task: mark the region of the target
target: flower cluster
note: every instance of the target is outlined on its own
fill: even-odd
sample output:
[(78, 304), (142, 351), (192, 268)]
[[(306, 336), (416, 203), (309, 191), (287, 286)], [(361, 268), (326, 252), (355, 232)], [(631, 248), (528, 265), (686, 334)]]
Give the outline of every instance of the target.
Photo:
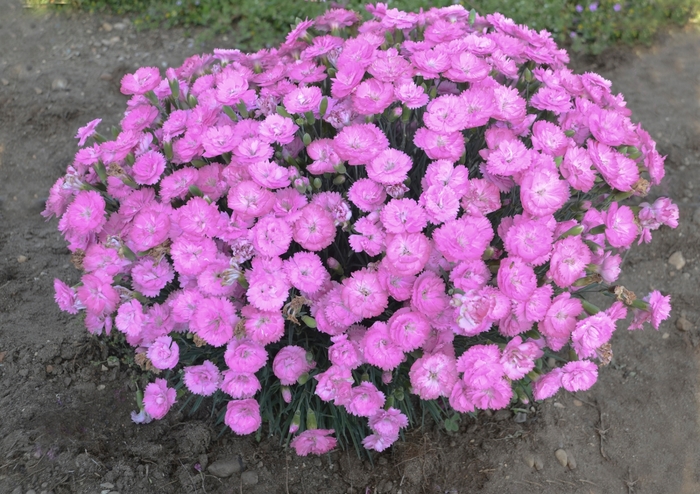
[[(615, 282), (620, 273), (621, 253), (663, 225), (677, 227), (678, 208), (666, 198), (625, 206), (623, 199), (642, 197), (664, 177), (663, 159), (649, 135), (630, 120), (623, 96), (611, 94), (610, 82), (593, 73), (575, 75), (566, 66), (568, 58), (547, 33), (520, 26), (498, 14), (482, 17), (458, 5), (411, 14), (379, 4), (366, 7), (374, 19), (361, 23), (358, 14), (340, 8), (298, 24), (280, 47), (249, 54), (229, 49), (190, 58), (178, 69), (142, 68), (122, 78), (121, 91), (131, 99), (113, 141), (95, 132), (99, 119), (78, 130), (80, 149), (64, 176), (52, 187), (44, 215), (59, 217), (59, 227), (84, 274), (75, 288), (55, 280), (57, 304), (68, 313), (83, 311), (90, 333), (121, 333), (149, 369), (178, 380), (194, 395), (228, 397), (224, 421), (236, 434), (249, 434), (290, 411), (286, 426), (298, 454), (323, 453), (337, 444), (331, 433), (345, 426), (329, 417), (348, 417), (365, 428), (364, 447), (380, 451), (390, 446), (410, 423), (412, 406), (404, 391), (460, 412), (505, 408), (512, 402), (547, 398), (560, 390), (586, 390), (596, 381), (598, 364), (611, 360), (610, 339), (630, 307), (635, 313), (631, 330), (650, 322), (656, 329), (670, 311), (670, 298), (655, 291), (642, 301)], [(148, 418), (161, 419), (178, 398), (166, 379), (160, 377), (146, 387), (142, 406)], [(582, 297), (595, 289), (618, 298), (607, 311), (598, 309)], [(571, 348), (577, 358), (560, 367), (547, 368), (543, 355)], [(343, 412), (322, 413), (300, 432), (300, 416), (326, 405)]]

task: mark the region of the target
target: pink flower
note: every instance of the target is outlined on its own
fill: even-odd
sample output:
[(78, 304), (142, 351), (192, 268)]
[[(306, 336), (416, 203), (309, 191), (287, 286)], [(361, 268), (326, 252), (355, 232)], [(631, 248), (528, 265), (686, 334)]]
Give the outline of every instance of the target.
[(85, 274), (81, 277), (82, 285), (76, 289), (78, 299), (87, 310), (95, 314), (99, 314), (108, 315), (115, 311), (119, 302), (120, 298), (119, 294), (112, 285), (112, 277), (100, 270), (90, 274)]
[(389, 233), (420, 233), (427, 224), (427, 217), (424, 210), (414, 199), (393, 199), (381, 210), (381, 220), (384, 227)]
[(424, 315), (431, 318), (437, 317), (449, 305), (449, 299), (445, 292), (445, 284), (441, 277), (431, 271), (425, 271), (418, 276), (413, 286), (413, 294), (411, 300), (411, 305), (413, 309), (418, 311)]
[(369, 417), (378, 412), (385, 402), (385, 395), (377, 389), (375, 385), (369, 382), (363, 382), (352, 389), (349, 403), (345, 406), (349, 414), (364, 417)]
[(619, 207), (617, 202), (612, 202), (607, 212), (605, 223), (605, 236), (610, 245), (617, 248), (628, 248), (634, 241), (639, 233), (639, 229), (633, 212), (630, 207), (624, 205)]
[(78, 129), (75, 139), (79, 139), (78, 147), (82, 147), (89, 138), (95, 134), (95, 130), (97, 126), (103, 119), (95, 119), (90, 122), (84, 126)]
[(531, 156), (530, 152), (520, 140), (504, 140), (499, 143), (496, 148), (489, 153), (486, 165), (486, 170), (490, 173), (497, 175), (507, 176), (511, 176), (517, 173), (529, 169), (531, 162)]
[(394, 369), (403, 361), (404, 355), (400, 347), (394, 343), (386, 323), (377, 321), (373, 324), (365, 334), (362, 340), (363, 355), (368, 363), (376, 366), (383, 370), (388, 371)]
[(250, 398), (241, 400), (232, 400), (228, 402), (224, 421), (237, 435), (246, 435), (256, 431), (260, 427), (262, 420), (258, 402), (254, 399)]
[(534, 291), (537, 285), (537, 280), (533, 268), (524, 263), (523, 260), (517, 257), (509, 257), (501, 260), (498, 275), (498, 287), (503, 293), (514, 300), (523, 301), (527, 301)]
[(298, 243), (305, 249), (313, 251), (319, 251), (331, 245), (336, 235), (336, 229), (333, 218), (329, 212), (314, 204), (310, 204), (302, 209), (299, 219), (294, 223), (293, 236), (294, 240)]
[(371, 78), (358, 84), (353, 90), (352, 97), (353, 108), (361, 115), (371, 115), (381, 113), (393, 103), (394, 99), (394, 85), (390, 82), (383, 82), (377, 79)]
[(121, 80), (121, 93), (127, 95), (142, 95), (158, 87), (161, 81), (159, 70), (155, 67), (140, 67), (134, 74), (125, 74)]
[(461, 132), (457, 132), (446, 134), (438, 133), (424, 127), (420, 127), (416, 132), (414, 138), (414, 144), (425, 152), (429, 158), (434, 160), (441, 159), (446, 159), (452, 161), (458, 161), (465, 151), (465, 147), (464, 138)]
[(287, 222), (272, 215), (268, 215), (259, 219), (255, 226), (250, 231), (250, 237), (254, 246), (258, 252), (264, 256), (271, 257), (279, 256), (285, 253), (289, 248), (292, 238), (292, 231)]
[(425, 124), (427, 128), (433, 131), (444, 134), (461, 131), (466, 128), (467, 122), (467, 115), (464, 100), (458, 96), (452, 95), (445, 95), (436, 98), (429, 103), (423, 118)]
[(156, 297), (165, 286), (174, 279), (174, 271), (168, 262), (164, 257), (158, 264), (150, 256), (142, 259), (132, 269), (131, 273), (132, 277), (133, 288), (148, 297)]
[(365, 67), (361, 64), (354, 62), (349, 62), (340, 66), (335, 76), (332, 80), (331, 95), (335, 98), (343, 98), (350, 95), (352, 92), (363, 79), (365, 72)]
[(461, 201), (461, 205), (468, 214), (474, 216), (482, 216), (500, 209), (501, 205), (500, 196), (500, 192), (497, 186), (485, 179), (474, 178), (470, 180), (470, 185), (467, 192), (463, 197)]
[(541, 332), (546, 336), (549, 347), (556, 351), (560, 350), (568, 341), (572, 332), (576, 326), (577, 321), (576, 318), (583, 310), (582, 304), (578, 298), (572, 298), (568, 292), (564, 292), (553, 299), (551, 304), (547, 311), (543, 320), (539, 327)]
[(510, 379), (515, 381), (522, 378), (535, 368), (535, 360), (538, 360), (544, 354), (537, 344), (532, 341), (523, 342), (521, 336), (516, 336), (507, 344), (503, 351), (501, 359), (505, 375)]
[(227, 370), (222, 373), (223, 377), (223, 381), (221, 384), (221, 390), (236, 400), (251, 398), (261, 389), (261, 385), (254, 373), (233, 371), (234, 370)]
[(155, 340), (148, 349), (147, 356), (151, 361), (154, 367), (162, 370), (175, 368), (179, 360), (179, 346), (168, 336), (162, 336), (155, 339)]
[(326, 430), (322, 429), (310, 429), (299, 434), (290, 442), (290, 446), (295, 449), (296, 454), (300, 456), (306, 456), (309, 454), (314, 454), (319, 455), (327, 453), (336, 447), (337, 441), (334, 437), (328, 437), (336, 431), (330, 429)]
[(574, 146), (567, 148), (564, 159), (560, 166), (560, 170), (562, 175), (569, 183), (572, 187), (583, 192), (589, 192), (593, 186), (596, 175), (594, 170), (591, 169), (592, 161), (585, 149)]
[(213, 237), (217, 232), (217, 227), (220, 217), (218, 209), (215, 204), (211, 204), (201, 197), (192, 197), (186, 204), (177, 210), (178, 219), (177, 217), (178, 224), (183, 231), (196, 237), (206, 236)]
[(421, 313), (412, 311), (410, 308), (401, 308), (393, 314), (387, 323), (390, 336), (392, 341), (404, 352), (409, 352), (421, 347), (427, 340), (431, 328), (428, 319)]
[(533, 149), (540, 151), (545, 154), (553, 156), (563, 156), (567, 149), (569, 143), (568, 139), (560, 127), (550, 122), (541, 120), (534, 123), (532, 129), (532, 141)]
[(194, 394), (205, 396), (209, 396), (213, 394), (219, 389), (219, 385), (221, 381), (219, 370), (211, 361), (205, 360), (202, 365), (192, 366), (188, 366), (184, 368), (183, 380), (188, 390)]
[(628, 191), (632, 190), (632, 186), (639, 178), (639, 171), (636, 162), (624, 156), (607, 145), (588, 139), (587, 144), (588, 152), (594, 166), (607, 182), (614, 188), (621, 191)]
[(572, 335), (572, 347), (580, 358), (588, 358), (595, 357), (597, 349), (608, 342), (616, 328), (613, 320), (606, 312), (601, 312), (578, 321)]
[(261, 186), (270, 189), (278, 189), (290, 186), (289, 170), (272, 161), (263, 160), (251, 165), (250, 165), (248, 169), (252, 179)]
[(229, 189), (227, 205), (234, 211), (249, 217), (258, 217), (263, 216), (272, 210), (275, 203), (275, 196), (271, 191), (264, 189), (253, 181), (248, 180), (244, 180), (233, 186)]
[(367, 212), (371, 212), (380, 209), (384, 202), (387, 196), (384, 188), (378, 183), (370, 179), (365, 178), (355, 181), (348, 191), (348, 199), (362, 211)]
[(84, 308), (77, 298), (76, 290), (58, 279), (54, 279), (54, 286), (55, 294), (54, 298), (60, 309), (71, 314), (77, 314), (81, 307)]
[(414, 109), (423, 107), (429, 102), (430, 98), (428, 94), (425, 94), (423, 87), (417, 86), (412, 79), (403, 79), (395, 83), (394, 88), (394, 96), (409, 109)]
[(670, 296), (663, 296), (658, 290), (654, 290), (642, 299), (649, 304), (649, 308), (646, 310), (634, 309), (634, 318), (628, 329), (633, 330), (642, 328), (643, 323), (650, 322), (654, 328), (658, 330), (660, 323), (668, 318), (671, 311)]
[(291, 285), (303, 292), (313, 295), (318, 292), (325, 283), (330, 280), (330, 276), (324, 267), (320, 258), (317, 254), (308, 252), (298, 252), (285, 262), (284, 268)]
[(428, 261), (430, 254), (430, 245), (428, 240), (422, 233), (402, 233), (393, 236), (387, 240), (386, 257), (389, 267), (392, 272), (401, 276), (408, 276), (415, 275), (422, 271)]
[(141, 332), (145, 319), (141, 303), (137, 299), (133, 299), (120, 306), (115, 319), (115, 324), (118, 330), (130, 337), (138, 337)]
[(483, 216), (478, 217), (465, 215), (458, 219), (449, 221), (433, 232), (433, 238), (436, 247), (448, 261), (453, 262), (473, 260), (480, 259), (486, 249), (493, 238), (494, 233), (490, 222)]
[(166, 379), (156, 379), (155, 382), (147, 385), (144, 391), (143, 404), (146, 412), (155, 419), (162, 419), (167, 413), (171, 407), (176, 401), (176, 390), (168, 387)]
[(132, 245), (130, 247), (135, 251), (146, 251), (164, 242), (169, 236), (171, 224), (169, 210), (153, 203), (150, 207), (145, 207), (134, 217), (129, 234), (129, 239)]
[(241, 309), (241, 313), (244, 319), (246, 333), (252, 340), (264, 345), (279, 341), (284, 333), (284, 319), (280, 312), (271, 312), (261, 311), (252, 306), (248, 305)]
[(450, 58), (450, 68), (444, 72), (443, 76), (455, 82), (463, 82), (478, 83), (487, 77), (491, 68), (483, 59), (468, 51), (460, 51), (462, 52), (452, 54)]
[(397, 184), (402, 182), (406, 179), (408, 172), (413, 166), (411, 158), (403, 152), (395, 149), (390, 148), (382, 151), (367, 165), (366, 170), (369, 177), (376, 182), (387, 185)]
[(67, 221), (67, 226), (79, 234), (85, 235), (91, 233), (96, 233), (100, 231), (105, 223), (105, 209), (106, 205), (104, 200), (98, 192), (94, 191), (80, 191), (67, 209), (64, 217)]
[(228, 343), (224, 356), (224, 360), (230, 369), (237, 372), (247, 372), (254, 373), (261, 369), (266, 363), (268, 358), (268, 354), (261, 343), (248, 339), (233, 339)]
[(476, 345), (470, 348), (459, 357), (456, 364), (457, 371), (463, 372), (463, 380), (469, 387), (479, 389), (488, 389), (504, 377), (504, 369), (501, 363), (501, 353), (497, 345), (492, 344), (490, 345)]
[(224, 105), (233, 106), (237, 105), (249, 87), (248, 80), (239, 73), (233, 71), (225, 72), (225, 75), (216, 86), (215, 100)]
[(170, 254), (173, 260), (175, 270), (181, 275), (190, 276), (197, 276), (207, 267), (209, 263), (215, 260), (218, 250), (214, 241), (208, 238), (186, 235), (181, 235), (174, 240), (170, 250)]
[(511, 383), (504, 378), (501, 378), (494, 382), (487, 388), (477, 388), (469, 387), (466, 392), (468, 402), (473, 403), (476, 408), (487, 409), (491, 409), (495, 410), (505, 408), (509, 404), (513, 394)]
[(596, 381), (598, 376), (598, 370), (596, 364), (588, 360), (581, 360), (579, 361), (573, 361), (568, 363), (562, 368), (561, 379), (562, 386), (568, 391), (572, 392), (583, 391), (590, 389)]
[(454, 386), (458, 380), (458, 374), (456, 366), (455, 359), (439, 352), (434, 354), (423, 356), (414, 362), (409, 373), (410, 381), (415, 393), (424, 400), (436, 399), (441, 396), (449, 396)]
[(290, 113), (302, 114), (309, 111), (317, 113), (323, 96), (320, 88), (313, 86), (307, 86), (305, 87), (299, 87), (293, 90), (284, 96), (283, 103), (287, 111)]
[(552, 252), (548, 276), (552, 278), (558, 286), (563, 288), (571, 286), (576, 280), (585, 275), (585, 268), (591, 261), (591, 253), (589, 248), (583, 241), (580, 236), (572, 236), (555, 242)]
[(318, 396), (325, 401), (329, 401), (334, 400), (335, 405), (346, 404), (351, 394), (353, 380), (350, 368), (332, 365), (324, 372), (314, 376), (318, 382), (314, 392)]
[(546, 216), (554, 213), (569, 199), (569, 185), (566, 181), (560, 180), (557, 172), (547, 169), (540, 168), (528, 171), (523, 176), (520, 184), (521, 188), (520, 193), (524, 210), (533, 216)]
[(454, 220), (459, 212), (459, 196), (455, 190), (448, 186), (441, 184), (435, 184), (424, 189), (420, 197), (420, 203), (424, 208), (430, 222), (434, 224), (440, 224), (444, 222)]
[(554, 88), (543, 86), (531, 98), (530, 103), (533, 107), (542, 110), (548, 110), (558, 114), (566, 113), (571, 110), (572, 106), (571, 101), (571, 94), (562, 88)]
[(195, 310), (190, 323), (192, 330), (201, 338), (209, 344), (215, 347), (221, 347), (231, 340), (233, 336), (233, 330), (239, 319), (235, 312), (233, 304), (227, 298), (214, 297), (209, 298), (203, 298)]
[(449, 278), (456, 288), (465, 291), (474, 289), (477, 290), (483, 287), (491, 279), (491, 274), (485, 263), (481, 259), (461, 262), (454, 267), (450, 272)]
[(309, 363), (307, 360), (307, 353), (304, 348), (297, 346), (290, 345), (282, 348), (275, 357), (272, 364), (273, 373), (279, 378), (281, 385), (288, 385), (295, 384), (300, 376), (314, 367), (315, 363)]
[(543, 400), (552, 397), (558, 392), (562, 385), (562, 376), (563, 372), (561, 368), (555, 368), (550, 372), (541, 376), (533, 385), (533, 395), (535, 400)]
[(388, 295), (385, 290), (381, 287), (376, 273), (366, 269), (362, 269), (352, 273), (351, 277), (347, 278), (343, 281), (342, 298), (344, 304), (355, 314), (362, 319), (376, 317), (380, 315), (385, 310), (388, 305)]
[(450, 405), (455, 411), (465, 413), (474, 412), (475, 408), (474, 403), (470, 399), (468, 394), (469, 388), (467, 384), (462, 380), (458, 380), (455, 384), (449, 396), (449, 401)]
[(361, 352), (357, 343), (349, 341), (346, 334), (331, 337), (333, 343), (328, 349), (328, 353), (329, 359), (333, 365), (339, 366), (344, 368), (353, 369), (361, 365), (362, 361)]
[(161, 179), (160, 185), (160, 196), (163, 202), (168, 202), (175, 198), (184, 199), (189, 192), (189, 187), (195, 184), (197, 180), (198, 173), (197, 169), (189, 167), (184, 167)]
[(275, 114), (273, 114), (266, 117), (264, 121), (260, 124), (259, 131), (259, 135), (271, 142), (276, 142), (283, 145), (291, 143), (298, 128), (294, 123), (292, 119)]

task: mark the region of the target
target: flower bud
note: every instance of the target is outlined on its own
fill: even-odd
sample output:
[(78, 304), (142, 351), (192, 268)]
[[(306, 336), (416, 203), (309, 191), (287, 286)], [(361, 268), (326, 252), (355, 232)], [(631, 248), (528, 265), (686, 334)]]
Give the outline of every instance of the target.
[(303, 142), (305, 146), (309, 146), (310, 145), (312, 141), (311, 136), (307, 133), (306, 132), (303, 136)]
[(560, 235), (559, 239), (563, 239), (572, 236), (577, 236), (584, 232), (584, 228), (581, 224), (576, 226), (571, 228)]
[(291, 424), (290, 423), (289, 433), (292, 434), (296, 433), (299, 429), (301, 421), (301, 410), (297, 409), (294, 414)]
[(285, 403), (289, 404), (292, 400), (292, 396), (291, 389), (287, 386), (282, 386), (281, 389), (282, 396)]
[(306, 423), (307, 429), (317, 429), (318, 427), (316, 418), (315, 413), (310, 408), (308, 411), (307, 409)]
[(346, 179), (345, 175), (337, 175), (333, 180), (333, 184), (338, 185), (345, 183)]

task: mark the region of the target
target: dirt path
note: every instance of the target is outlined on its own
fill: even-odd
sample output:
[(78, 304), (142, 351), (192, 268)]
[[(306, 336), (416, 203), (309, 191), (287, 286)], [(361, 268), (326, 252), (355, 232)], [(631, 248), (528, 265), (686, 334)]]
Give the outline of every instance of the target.
[[(430, 430), (411, 432), (407, 441), (375, 459), (374, 466), (341, 452), (314, 459), (287, 455), (274, 438), (261, 441), (223, 434), (204, 415), (186, 419), (176, 415), (151, 426), (133, 426), (128, 415), (133, 408), (133, 374), (126, 367), (107, 360), (109, 349), (88, 338), (80, 321), (59, 312), (53, 301), (53, 278), (75, 283), (79, 278), (53, 222), (45, 223), (39, 215), (48, 190), (73, 158), (76, 128), (97, 117), (109, 126), (118, 122), (126, 99), (117, 91), (121, 75), (143, 65), (179, 65), (186, 56), (212, 47), (198, 47), (180, 30), (137, 32), (122, 19), (93, 16), (63, 17), (25, 10), (17, 0), (0, 0), (0, 389), (0, 493), (34, 493), (273, 492), (368, 492), (495, 493), (700, 493), (700, 369), (698, 353), (700, 312), (700, 266), (698, 198), (700, 155), (700, 34), (690, 29), (665, 38), (652, 50), (631, 52), (613, 68), (601, 71), (626, 98), (634, 116), (658, 141), (661, 152), (668, 155), (666, 182), (653, 193), (672, 196), (682, 209), (679, 229), (657, 233), (653, 244), (633, 249), (625, 260), (623, 284), (642, 296), (653, 288), (672, 294), (675, 312), (659, 331), (617, 332), (613, 340), (615, 358), (592, 391), (576, 395), (561, 394), (541, 404), (525, 423), (516, 423), (509, 412), (463, 420), (460, 433), (450, 436)], [(207, 464), (228, 459), (233, 470), (246, 468), (225, 479), (205, 473)], [(560, 447), (576, 459), (576, 470), (561, 468), (553, 453)], [(666, 263), (670, 255), (680, 250), (687, 262), (680, 271)], [(675, 325), (683, 310), (691, 327), (681, 332)], [(216, 45), (230, 47), (223, 38)]]

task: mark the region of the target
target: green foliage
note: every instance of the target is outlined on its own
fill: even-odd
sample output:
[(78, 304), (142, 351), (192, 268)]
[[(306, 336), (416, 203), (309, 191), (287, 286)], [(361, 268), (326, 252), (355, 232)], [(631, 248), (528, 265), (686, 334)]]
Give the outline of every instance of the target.
[[(657, 32), (668, 25), (686, 23), (697, 9), (697, 0), (600, 0), (596, 3), (589, 0), (462, 0), (455, 2), (448, 0), (388, 0), (389, 7), (410, 11), (415, 11), (459, 3), (482, 14), (498, 11), (511, 18), (536, 30), (548, 29), (559, 43), (578, 52), (597, 54), (616, 44), (650, 43)], [(165, 26), (208, 27), (207, 36), (212, 37), (226, 33), (238, 48), (248, 51), (274, 46), (283, 40), (291, 25), (296, 19), (313, 18), (331, 6), (330, 2), (295, 0), (281, 2), (274, 0), (71, 0), (74, 6), (87, 11), (108, 11), (113, 13), (134, 15), (136, 24), (143, 27)], [(365, 2), (358, 0), (345, 0), (340, 2), (343, 6), (364, 13)], [(597, 4), (597, 9), (590, 11), (591, 4)], [(576, 11), (578, 5), (583, 8), (581, 12)]]

